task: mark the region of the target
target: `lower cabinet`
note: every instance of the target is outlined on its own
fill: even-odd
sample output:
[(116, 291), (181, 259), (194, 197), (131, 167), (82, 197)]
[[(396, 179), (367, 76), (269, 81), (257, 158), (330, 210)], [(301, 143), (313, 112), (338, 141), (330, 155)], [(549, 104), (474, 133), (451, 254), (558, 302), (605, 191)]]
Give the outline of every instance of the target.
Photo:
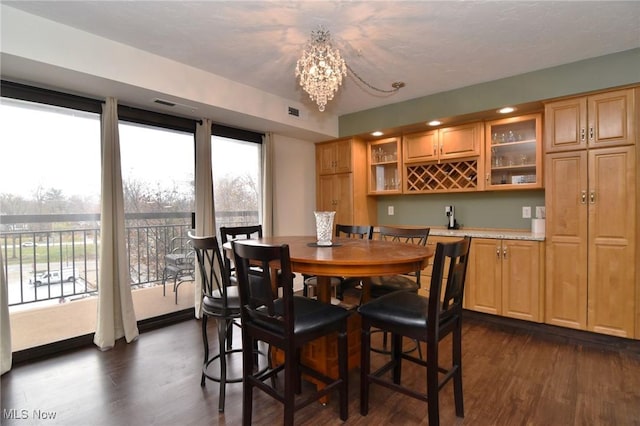
[(522, 240), (506, 240), (477, 238), (472, 240), (471, 250), (466, 282), (464, 308), (472, 310), (530, 321), (543, 322), (543, 308), (544, 246), (541, 242)]

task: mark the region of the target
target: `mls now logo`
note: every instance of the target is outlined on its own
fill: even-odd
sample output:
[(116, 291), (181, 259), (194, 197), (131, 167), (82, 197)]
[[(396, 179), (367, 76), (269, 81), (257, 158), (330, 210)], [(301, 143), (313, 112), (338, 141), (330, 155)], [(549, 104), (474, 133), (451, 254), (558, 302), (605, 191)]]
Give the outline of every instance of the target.
[(31, 418), (38, 420), (52, 420), (56, 418), (57, 413), (54, 411), (45, 411), (37, 409), (37, 410), (30, 411), (26, 409), (3, 409), (2, 414), (2, 419), (13, 420), (23, 420)]

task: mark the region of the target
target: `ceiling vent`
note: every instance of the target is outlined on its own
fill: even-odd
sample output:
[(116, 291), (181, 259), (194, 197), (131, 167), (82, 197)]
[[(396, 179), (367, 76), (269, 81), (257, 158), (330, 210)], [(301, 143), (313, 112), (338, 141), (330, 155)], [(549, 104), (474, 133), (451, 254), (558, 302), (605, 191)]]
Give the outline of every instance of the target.
[(155, 103), (166, 106), (172, 107), (176, 106), (176, 104), (172, 102), (165, 100), (157, 98), (155, 100), (154, 98), (154, 103)]
[(288, 114), (292, 116), (299, 117), (300, 117), (300, 110), (296, 108), (289, 106), (288, 109)]

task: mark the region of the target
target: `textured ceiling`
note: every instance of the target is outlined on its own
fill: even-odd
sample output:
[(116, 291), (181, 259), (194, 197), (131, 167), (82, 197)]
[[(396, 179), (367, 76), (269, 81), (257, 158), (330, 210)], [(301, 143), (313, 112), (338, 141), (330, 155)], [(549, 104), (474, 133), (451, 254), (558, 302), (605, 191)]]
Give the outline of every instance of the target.
[(339, 115), (602, 55), (640, 47), (640, 2), (590, 1), (586, 2), (564, 1), (469, 1), (465, 2), (403, 1), (203, 1), (2, 1), (6, 5), (193, 66), (276, 95), (312, 106), (306, 95), (298, 86), (294, 76), (295, 64), (312, 30), (322, 25), (331, 32), (334, 42), (352, 68), (370, 84), (388, 90), (394, 81), (404, 81), (407, 87), (392, 95), (383, 95), (371, 91), (351, 77), (346, 79), (340, 92), (327, 107), (327, 112)]

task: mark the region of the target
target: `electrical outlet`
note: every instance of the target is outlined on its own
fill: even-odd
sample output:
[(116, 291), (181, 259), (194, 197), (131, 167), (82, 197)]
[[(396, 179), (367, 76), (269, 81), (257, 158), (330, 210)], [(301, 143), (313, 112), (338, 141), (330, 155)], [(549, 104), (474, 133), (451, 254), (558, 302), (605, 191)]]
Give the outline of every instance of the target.
[(388, 206), (388, 214), (389, 216), (393, 216), (394, 214), (394, 206)]
[(536, 206), (535, 209), (535, 217), (539, 219), (541, 219), (545, 218), (546, 214), (546, 210), (544, 206)]
[(531, 218), (531, 207), (529, 206), (523, 206), (522, 209), (522, 218), (529, 219), (527, 218)]

